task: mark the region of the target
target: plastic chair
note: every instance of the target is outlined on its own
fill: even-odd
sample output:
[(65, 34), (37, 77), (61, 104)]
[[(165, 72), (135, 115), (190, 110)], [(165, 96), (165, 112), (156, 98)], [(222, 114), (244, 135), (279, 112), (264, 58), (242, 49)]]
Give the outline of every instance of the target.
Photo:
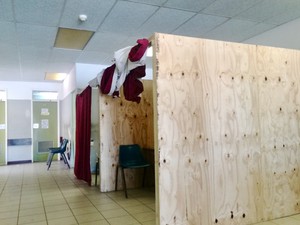
[(60, 153), (63, 159), (65, 164), (67, 164), (67, 165), (70, 170), (70, 166), (66, 157), (65, 154), (66, 149), (68, 141), (67, 139), (63, 139), (63, 140), (60, 147), (49, 148), (49, 153), (47, 161), (48, 168), (47, 169), (48, 171), (51, 165), (52, 161), (54, 155), (59, 153), (59, 155)]
[(140, 146), (136, 144), (131, 144), (133, 145), (120, 145), (119, 150), (119, 164), (117, 165), (116, 172), (115, 191), (117, 191), (118, 181), (118, 171), (120, 167), (122, 174), (123, 186), (124, 184), (125, 197), (128, 198), (126, 183), (124, 170), (127, 169), (133, 169), (144, 168), (143, 181), (143, 188), (145, 183), (145, 178), (146, 168), (150, 166), (150, 164), (145, 160), (141, 150)]

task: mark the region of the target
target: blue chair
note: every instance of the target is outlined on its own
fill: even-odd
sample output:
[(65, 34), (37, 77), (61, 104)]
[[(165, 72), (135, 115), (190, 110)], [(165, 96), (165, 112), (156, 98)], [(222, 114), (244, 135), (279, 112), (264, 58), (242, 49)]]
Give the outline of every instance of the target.
[(63, 159), (65, 164), (67, 164), (67, 165), (70, 170), (70, 166), (66, 157), (65, 154), (66, 149), (68, 141), (67, 139), (63, 139), (63, 140), (60, 147), (57, 147), (49, 148), (49, 153), (47, 161), (48, 168), (47, 169), (48, 171), (50, 167), (53, 159), (53, 156), (56, 154), (61, 154), (61, 155)]
[(120, 167), (122, 173), (122, 177), (125, 194), (125, 197), (128, 198), (124, 169), (135, 169), (144, 168), (143, 181), (143, 187), (145, 183), (145, 180), (146, 168), (150, 166), (152, 164), (150, 164), (145, 160), (141, 150), (140, 146), (136, 144), (132, 144), (130, 145), (120, 145), (119, 148), (119, 162), (116, 169), (115, 191), (117, 191), (118, 183), (118, 171)]

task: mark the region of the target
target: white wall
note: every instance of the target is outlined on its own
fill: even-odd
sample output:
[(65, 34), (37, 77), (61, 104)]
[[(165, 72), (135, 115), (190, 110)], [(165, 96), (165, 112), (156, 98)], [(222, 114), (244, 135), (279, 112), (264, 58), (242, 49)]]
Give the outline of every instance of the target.
[(34, 90), (47, 91), (55, 91), (59, 92), (61, 89), (62, 85), (61, 83), (57, 83), (37, 82), (17, 82), (5, 81), (1, 81), (0, 86), (0, 90), (5, 90), (7, 94), (7, 99), (13, 99), (15, 100), (20, 99), (18, 100), (27, 99), (32, 99), (32, 91)]

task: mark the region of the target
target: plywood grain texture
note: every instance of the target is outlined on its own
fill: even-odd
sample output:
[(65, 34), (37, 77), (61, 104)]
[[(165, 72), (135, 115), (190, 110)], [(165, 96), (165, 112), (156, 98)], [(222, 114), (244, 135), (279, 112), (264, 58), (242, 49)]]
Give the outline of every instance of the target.
[(154, 49), (154, 85), (157, 95), (154, 101), (155, 120), (155, 132), (157, 155), (157, 204), (158, 224), (163, 225), (171, 224), (186, 225), (235, 224), (244, 225), (294, 214), (300, 212), (299, 150), (300, 144), (299, 108), (300, 102), (299, 84), (300, 66), (300, 52), (292, 50), (241, 44), (162, 34), (156, 34), (153, 43)]
[[(152, 81), (144, 80), (143, 82), (144, 86), (144, 90), (142, 94), (142, 98), (140, 103), (130, 102), (123, 97), (119, 98), (113, 98), (110, 96), (100, 95), (99, 100), (100, 126), (100, 189), (104, 192), (114, 190), (115, 184), (115, 177), (116, 167), (118, 160), (118, 147), (122, 144), (130, 144), (135, 143), (144, 148), (154, 148), (153, 121), (153, 90)], [(142, 181), (138, 173), (143, 171), (133, 171), (127, 170), (126, 179), (128, 188), (137, 187), (141, 186)], [(119, 187), (121, 190), (122, 186), (121, 173), (119, 173)]]

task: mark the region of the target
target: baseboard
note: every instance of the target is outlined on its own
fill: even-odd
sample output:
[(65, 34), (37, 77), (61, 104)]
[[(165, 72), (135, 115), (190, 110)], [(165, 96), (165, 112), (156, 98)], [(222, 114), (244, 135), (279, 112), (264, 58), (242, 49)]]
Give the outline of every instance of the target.
[(32, 163), (32, 161), (30, 160), (21, 160), (19, 161), (11, 161), (7, 162), (7, 165), (22, 164), (28, 163)]

